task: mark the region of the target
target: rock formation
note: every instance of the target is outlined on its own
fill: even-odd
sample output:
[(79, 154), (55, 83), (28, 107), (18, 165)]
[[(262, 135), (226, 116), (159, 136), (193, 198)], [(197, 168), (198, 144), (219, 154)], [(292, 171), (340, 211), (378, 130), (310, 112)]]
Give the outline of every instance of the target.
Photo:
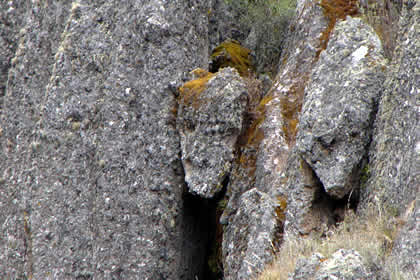
[(204, 70), (200, 77), (183, 85), (181, 92), (177, 123), (180, 139), (185, 179), (190, 191), (206, 198), (211, 198), (222, 190), (224, 181), (230, 173), (233, 160), (235, 156), (236, 143), (242, 129), (244, 113), (247, 106), (247, 91), (244, 83), (235, 69), (231, 68), (225, 68), (213, 75)]
[(192, 279), (197, 275), (201, 277), (201, 267), (205, 257), (199, 255), (203, 250), (199, 228), (189, 221), (195, 217), (183, 203), (184, 181), (181, 162), (179, 140), (172, 111), (177, 101), (168, 87), (171, 82), (181, 81), (183, 73), (208, 64), (207, 16), (208, 5), (206, 1), (179, 1), (175, 2), (159, 1), (82, 1), (33, 1), (25, 18), (24, 37), (19, 44), (9, 72), (9, 81), (4, 102), (7, 106), (2, 115), (2, 156), (7, 158), (7, 168), (2, 169), (1, 202), (1, 236), (0, 270), (2, 279), (30, 278), (35, 279), (167, 279)]
[(175, 280), (252, 279), (264, 270), (289, 239), (300, 241), (313, 236), (327, 243), (332, 232), (344, 222), (347, 211), (362, 221), (374, 210), (389, 217), (396, 235), (385, 235), (382, 253), (368, 263), (362, 251), (351, 248), (334, 249), (327, 257), (315, 251), (298, 261), (288, 279), (388, 279), (391, 275), (419, 279), (419, 236), (419, 97), (420, 9), (418, 0), (386, 1), (375, 6), (375, 1), (339, 0), (297, 0), (295, 13), (287, 28), (287, 34), (275, 48), (282, 51), (277, 70), (272, 73), (256, 73), (273, 61), (264, 49), (271, 42), (258, 42), (264, 26), (247, 27), (239, 21), (252, 6), (247, 1), (201, 0), (15, 1), (0, 2), (0, 266), (0, 279), (162, 279)]

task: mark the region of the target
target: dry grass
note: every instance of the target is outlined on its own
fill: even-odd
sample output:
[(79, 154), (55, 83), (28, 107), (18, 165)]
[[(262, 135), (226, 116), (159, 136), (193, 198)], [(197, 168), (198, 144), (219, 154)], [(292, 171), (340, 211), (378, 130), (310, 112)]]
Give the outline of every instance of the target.
[[(348, 212), (344, 221), (335, 228), (326, 233), (327, 237), (322, 237), (314, 235), (297, 239), (291, 238), (285, 240), (278, 254), (277, 260), (272, 264), (259, 276), (258, 280), (287, 280), (290, 273), (294, 271), (296, 263), (299, 258), (303, 258), (310, 257), (313, 253), (318, 252), (328, 258), (335, 252), (340, 249), (353, 249), (359, 252), (366, 261), (366, 265), (375, 270), (383, 264), (384, 258), (390, 254), (396, 234), (404, 221), (385, 213), (381, 208), (372, 208), (371, 212), (363, 219), (357, 216), (351, 211)], [(411, 278), (398, 278), (402, 275), (396, 267), (389, 278), (395, 280)]]

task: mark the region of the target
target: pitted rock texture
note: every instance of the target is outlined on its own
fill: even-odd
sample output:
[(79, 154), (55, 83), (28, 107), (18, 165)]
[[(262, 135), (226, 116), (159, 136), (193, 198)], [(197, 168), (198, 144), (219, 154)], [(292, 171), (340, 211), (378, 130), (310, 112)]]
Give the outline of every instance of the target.
[(280, 62), (279, 71), (268, 94), (263, 121), (258, 127), (262, 132), (264, 136), (259, 147), (256, 165), (256, 185), (262, 188), (267, 192), (273, 192), (277, 189), (284, 189), (287, 181), (285, 174), (288, 156), (293, 145), (300, 107), (302, 103), (304, 88), (307, 82), (315, 60), (317, 51), (320, 46), (319, 34), (326, 28), (326, 21), (321, 7), (312, 1), (299, 0), (295, 16), (290, 25), (289, 35)]
[(20, 32), (25, 20), (25, 14), (28, 8), (28, 1), (14, 0), (0, 1), (0, 112), (1, 112), (3, 96), (5, 92), (7, 79), (8, 75), (8, 71), (11, 66), (11, 61), (15, 54), (16, 49), (19, 43), (19, 39), (23, 36)]
[(288, 204), (284, 231), (285, 235), (292, 236), (306, 235), (312, 232), (320, 232), (324, 231), (326, 226), (334, 224), (333, 213), (333, 208), (329, 199), (325, 192), (321, 183), (313, 170), (299, 154), (295, 146), (288, 159), (288, 168), (286, 172), (288, 176)]
[(398, 41), (384, 87), (384, 93), (379, 105), (372, 144), (369, 151), (369, 164), (366, 169), (366, 176), (370, 177), (362, 191), (362, 198), (361, 209), (367, 208), (370, 203), (376, 201), (395, 212), (402, 212), (407, 204), (418, 196), (420, 189), (420, 169), (419, 165), (420, 149), (420, 128), (419, 124), (420, 84), (419, 72), (420, 66), (420, 40), (420, 3), (416, 1), (408, 1), (404, 4), (399, 23)]
[(379, 278), (365, 265), (365, 261), (357, 251), (340, 249), (327, 259), (318, 252), (307, 259), (300, 259), (297, 263), (294, 274), (288, 280), (317, 280), (330, 279), (351, 280), (355, 279), (366, 280), (373, 280)]
[(237, 139), (242, 130), (244, 111), (247, 105), (247, 92), (243, 80), (234, 68), (223, 68), (213, 77), (209, 79), (202, 92), (195, 92), (194, 100), (187, 104), (186, 99), (181, 97), (178, 111), (177, 126), (180, 134), (182, 157), (185, 175), (185, 180), (191, 192), (206, 198), (211, 198), (222, 189), (224, 179), (229, 175), (234, 157)]
[(285, 231), (292, 231), (292, 227), (298, 231), (306, 233), (313, 229), (317, 228), (321, 225), (323, 217), (319, 211), (312, 211), (312, 203), (318, 200), (319, 181), (310, 169), (301, 169), (301, 161), (300, 157), (293, 147), (295, 143), (295, 136), (305, 88), (308, 82), (313, 67), (317, 59), (317, 54), (321, 47), (320, 35), (327, 27), (328, 22), (320, 5), (313, 1), (298, 0), (295, 15), (289, 26), (289, 35), (279, 63), (279, 72), (267, 96), (265, 103), (264, 117), (258, 127), (263, 136), (258, 146), (259, 150), (255, 162), (255, 185), (273, 196), (284, 195), (288, 197), (288, 206)]
[[(198, 228), (184, 216), (183, 192), (184, 181), (180, 157), (179, 137), (176, 129), (173, 108), (178, 105), (168, 85), (173, 81), (181, 81), (184, 72), (208, 65), (207, 20), (208, 2), (204, 1), (76, 1), (31, 1), (32, 12), (26, 15), (27, 27), (14, 68), (10, 75), (5, 103), (9, 104), (2, 117), (2, 151), (10, 159), (8, 168), (2, 171), (3, 181), (0, 187), (1, 196), (0, 279), (187, 279), (202, 278), (201, 269), (205, 256), (200, 255), (204, 247)], [(22, 113), (17, 120), (12, 119), (18, 109)], [(63, 17), (56, 21), (61, 9)], [(67, 23), (63, 31), (63, 20)]]
[[(241, 209), (240, 203), (242, 195), (253, 188), (273, 198), (280, 196), (288, 197), (286, 186), (287, 180), (286, 172), (290, 148), (293, 144), (293, 132), (296, 126), (304, 89), (316, 58), (317, 50), (320, 46), (319, 34), (326, 28), (327, 24), (321, 7), (312, 1), (304, 0), (299, 0), (297, 10), (290, 26), (289, 36), (280, 61), (279, 73), (273, 83), (272, 87), (257, 108), (258, 114), (257, 118), (248, 129), (244, 142), (240, 147), (239, 161), (235, 161), (234, 169), (227, 190), (229, 201), (220, 221), (229, 229), (238, 228), (235, 220), (239, 220), (237, 212)], [(230, 268), (226, 268), (231, 278), (238, 277), (241, 265), (234, 257), (238, 255), (237, 250), (230, 252), (225, 244), (226, 258), (229, 258)], [(310, 169), (310, 178), (295, 178), (305, 180), (298, 183), (302, 187), (309, 184), (312, 188), (310, 196), (311, 201), (316, 199), (319, 186)], [(232, 229), (224, 232), (224, 240), (232, 240), (236, 238)], [(308, 211), (313, 218), (311, 204), (305, 204), (305, 214), (295, 213), (303, 217)], [(270, 241), (275, 244), (281, 241), (277, 235), (268, 234), (266, 238), (274, 238)], [(273, 251), (258, 262), (265, 263), (272, 259), (274, 252)], [(239, 258), (241, 259), (252, 259), (252, 249)], [(250, 220), (247, 227), (260, 227), (256, 220)], [(293, 217), (289, 224), (296, 225), (297, 218)], [(315, 223), (310, 223), (310, 229), (316, 228), (317, 224), (312, 227)], [(300, 225), (306, 225), (307, 220), (302, 220)], [(298, 166), (290, 168), (291, 171), (296, 170)], [(250, 233), (244, 232), (244, 239)], [(289, 197), (289, 201), (293, 201), (293, 197)], [(243, 264), (244, 268), (248, 268), (247, 264)]]
[[(9, 70), (4, 99), (4, 109), (1, 116), (2, 134), (0, 138), (2, 150), (0, 154), (5, 159), (0, 161), (0, 175), (4, 181), (0, 186), (0, 230), (5, 234), (0, 237), (0, 279), (23, 279), (31, 276), (33, 257), (31, 223), (32, 195), (36, 185), (34, 180), (42, 170), (35, 168), (37, 153), (40, 147), (39, 141), (35, 140), (44, 100), (46, 87), (49, 83), (55, 60), (54, 56), (59, 46), (61, 34), (64, 30), (70, 12), (71, 2), (62, 3), (55, 1), (43, 2), (35, 1), (31, 3), (23, 1), (18, 1), (22, 3), (15, 6), (11, 11), (21, 17), (20, 22), (24, 21), (24, 26), (20, 31), (15, 53)], [(23, 14), (22, 7), (23, 2), (27, 4), (27, 13)], [(9, 36), (13, 34), (10, 30), (2, 29)], [(15, 28), (19, 27), (18, 22), (14, 20)], [(8, 1), (9, 5), (14, 1)]]
[(360, 168), (360, 163), (365, 154), (367, 146), (370, 142), (372, 125), (376, 111), (377, 103), (382, 91), (382, 85), (385, 78), (385, 62), (380, 40), (372, 28), (358, 18), (347, 17), (345, 21), (337, 23), (328, 43), (327, 49), (321, 53), (320, 57), (312, 72), (311, 80), (305, 90), (305, 96), (301, 114), (297, 139), (297, 146), (304, 159), (311, 166), (322, 183), (325, 190), (328, 194), (336, 198), (342, 198), (352, 190), (357, 185), (359, 176), (357, 172)]
[(399, 272), (405, 277), (404, 279), (420, 279), (420, 238), (419, 234), (420, 230), (420, 199), (418, 198), (410, 204), (407, 210), (407, 220), (400, 232), (394, 243), (391, 255), (386, 261), (387, 263), (386, 267), (388, 271), (388, 275), (392, 275), (392, 273)]
[(278, 223), (278, 218), (275, 210), (277, 206), (276, 202), (268, 195), (256, 189), (252, 189), (241, 196), (238, 209), (231, 223), (226, 227), (223, 242), (224, 270), (224, 279), (229, 280), (239, 279), (243, 280), (247, 279), (251, 279), (261, 272), (265, 265), (273, 260), (273, 244), (272, 240), (276, 239), (279, 232)]

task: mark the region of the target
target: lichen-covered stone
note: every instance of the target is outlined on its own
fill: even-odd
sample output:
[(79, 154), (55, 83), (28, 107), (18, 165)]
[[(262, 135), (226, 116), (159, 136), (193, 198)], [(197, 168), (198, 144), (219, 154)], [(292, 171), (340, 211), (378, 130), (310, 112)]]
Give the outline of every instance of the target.
[(372, 28), (360, 19), (348, 17), (345, 21), (337, 23), (328, 43), (327, 49), (321, 53), (320, 57), (312, 72), (311, 80), (305, 90), (305, 95), (297, 140), (297, 146), (304, 159), (313, 169), (323, 185), (326, 192), (336, 198), (342, 198), (353, 188), (357, 186), (360, 163), (365, 154), (367, 146), (370, 142), (372, 124), (375, 116), (377, 103), (381, 93), (386, 69), (380, 40)]
[(196, 86), (185, 84), (181, 89), (180, 103), (178, 111), (177, 126), (180, 134), (182, 157), (185, 175), (185, 179), (190, 191), (206, 198), (211, 198), (222, 189), (224, 179), (229, 175), (234, 158), (237, 139), (241, 132), (243, 123), (244, 111), (247, 105), (247, 91), (243, 81), (234, 68), (224, 68), (213, 76), (209, 74), (188, 83), (196, 83)]
[(326, 26), (326, 22), (321, 7), (312, 1), (298, 1), (295, 16), (290, 25), (289, 38), (284, 48), (279, 67), (279, 72), (273, 83), (273, 86), (269, 93), (271, 99), (267, 102), (263, 121), (258, 127), (262, 132), (264, 136), (261, 142), (256, 165), (256, 185), (268, 192), (277, 189), (284, 189), (287, 179), (285, 172), (287, 164), (287, 160), (290, 150), (294, 143), (294, 136), (296, 133), (298, 118), (303, 97), (303, 92), (313, 66), (316, 56), (317, 50), (320, 46), (319, 35)]
[(317, 280), (330, 279), (351, 280), (355, 279), (366, 280), (373, 280), (379, 278), (365, 265), (365, 261), (357, 251), (340, 249), (336, 252), (328, 259), (318, 253), (313, 255), (307, 259), (300, 259), (297, 263), (295, 271), (289, 280)]
[[(317, 59), (317, 54), (321, 47), (319, 36), (327, 26), (327, 20), (324, 15), (323, 10), (318, 4), (312, 1), (302, 0), (297, 2), (296, 14), (290, 24), (288, 38), (280, 61), (278, 74), (269, 93), (270, 99), (266, 102), (263, 121), (257, 127), (261, 132), (263, 136), (259, 144), (259, 150), (256, 158), (255, 185), (274, 196), (279, 195), (286, 195), (289, 201), (285, 229), (287, 231), (288, 226), (301, 227), (299, 231), (307, 233), (310, 229), (316, 228), (321, 224), (314, 217), (320, 215), (312, 213), (311, 201), (317, 200), (318, 183), (311, 172), (302, 171), (300, 157), (293, 149), (301, 105), (305, 87), (308, 82), (312, 69)], [(290, 154), (294, 154), (290, 160)]]
[(243, 280), (247, 279), (251, 279), (261, 272), (265, 265), (273, 260), (273, 242), (278, 236), (279, 228), (278, 217), (275, 210), (278, 206), (276, 202), (266, 194), (256, 189), (252, 189), (241, 196), (239, 202), (238, 209), (231, 222), (225, 229), (223, 241), (224, 271), (224, 279), (229, 280), (239, 279)]
[(211, 0), (211, 6), (208, 11), (209, 27), (209, 50), (210, 52), (218, 45), (222, 42), (228, 39), (232, 39), (237, 40), (242, 42), (246, 37), (248, 32), (240, 22), (240, 17), (245, 11), (238, 5), (239, 1)]
[(406, 207), (408, 203), (415, 199), (420, 191), (420, 177), (419, 166), (420, 148), (419, 119), (420, 81), (419, 76), (420, 54), (420, 3), (416, 1), (408, 1), (403, 5), (403, 9), (398, 26), (398, 39), (395, 52), (384, 85), (384, 93), (380, 103), (376, 121), (374, 127), (372, 143), (369, 152), (369, 174), (367, 182), (362, 189), (362, 202), (359, 209), (366, 209), (371, 202), (378, 202), (387, 209), (395, 213), (401, 212)]

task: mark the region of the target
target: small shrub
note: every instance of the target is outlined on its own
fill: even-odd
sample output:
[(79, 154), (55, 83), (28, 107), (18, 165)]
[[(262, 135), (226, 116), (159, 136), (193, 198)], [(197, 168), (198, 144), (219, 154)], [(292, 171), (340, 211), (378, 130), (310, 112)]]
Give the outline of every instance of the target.
[(278, 65), (283, 44), (286, 34), (288, 24), (293, 15), (296, 4), (296, 0), (224, 0), (235, 9), (239, 10), (241, 14), (239, 22), (243, 30), (247, 30), (254, 33), (255, 46), (247, 46), (253, 48), (256, 58), (257, 72), (261, 73), (263, 72), (275, 74)]

